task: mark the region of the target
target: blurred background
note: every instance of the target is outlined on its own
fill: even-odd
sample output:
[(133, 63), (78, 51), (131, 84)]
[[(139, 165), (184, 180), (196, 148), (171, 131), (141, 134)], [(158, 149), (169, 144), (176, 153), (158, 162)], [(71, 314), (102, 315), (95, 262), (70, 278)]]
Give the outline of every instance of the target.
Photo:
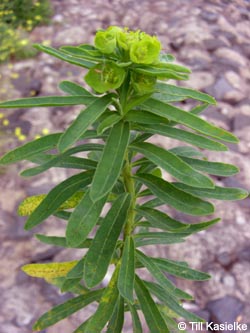
[[(190, 81), (179, 83), (213, 95), (218, 101), (217, 106), (209, 108), (204, 114), (204, 118), (234, 133), (240, 140), (239, 145), (230, 145), (230, 151), (206, 155), (213, 160), (236, 164), (242, 172), (231, 178), (215, 178), (219, 185), (250, 188), (250, 107), (249, 103), (250, 97), (250, 1), (244, 0), (142, 0), (138, 1), (120, 0), (0, 0), (0, 100), (24, 97), (62, 94), (58, 88), (59, 82), (66, 79), (83, 84), (84, 70), (44, 54), (38, 54), (32, 47), (32, 43), (41, 43), (55, 47), (92, 42), (97, 29), (115, 25), (126, 26), (132, 29), (139, 29), (158, 36), (161, 41), (165, 51), (176, 56), (178, 62), (187, 66), (193, 70)], [(40, 243), (32, 236), (33, 232), (23, 232), (24, 219), (18, 216), (16, 212), (19, 202), (27, 196), (46, 192), (68, 176), (64, 170), (53, 169), (40, 176), (29, 179), (21, 178), (18, 174), (24, 166), (15, 165), (0, 168), (0, 259), (0, 293), (1, 297), (0, 316), (0, 333), (30, 333), (32, 325), (39, 316), (53, 306), (67, 300), (72, 295), (62, 294), (42, 280), (28, 277), (19, 269), (23, 264), (50, 261), (65, 261), (81, 257), (82, 253), (49, 246)], [(208, 230), (189, 237), (185, 243), (150, 249), (152, 255), (187, 261), (194, 268), (209, 272), (213, 276), (210, 281), (202, 283), (175, 279), (177, 285), (195, 296), (195, 301), (183, 306), (210, 321), (218, 323), (238, 321), (247, 324), (250, 333), (250, 199), (237, 202), (216, 202), (218, 215), (223, 221)], [(0, 110), (0, 144), (1, 154), (34, 138), (64, 129), (79, 112), (79, 108), (63, 108), (54, 107), (28, 110)], [(41, 332), (48, 333), (71, 333), (93, 310), (91, 306), (56, 325)], [(34, 232), (62, 235), (65, 227), (61, 222), (55, 220), (37, 228)], [(166, 138), (155, 136), (154, 141), (167, 148), (175, 146), (177, 142)], [(129, 321), (125, 323), (124, 333), (131, 332)]]

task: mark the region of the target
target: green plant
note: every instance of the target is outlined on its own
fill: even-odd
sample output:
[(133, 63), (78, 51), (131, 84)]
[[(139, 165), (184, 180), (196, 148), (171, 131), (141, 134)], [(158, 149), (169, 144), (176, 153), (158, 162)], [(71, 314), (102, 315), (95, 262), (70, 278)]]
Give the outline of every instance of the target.
[[(88, 69), (85, 80), (96, 93), (92, 93), (72, 82), (64, 81), (58, 86), (68, 95), (30, 98), (0, 103), (1, 108), (27, 108), (32, 107), (82, 105), (87, 106), (64, 132), (47, 135), (8, 152), (1, 159), (2, 165), (26, 160), (35, 163), (34, 167), (24, 170), (20, 175), (27, 177), (37, 175), (53, 167), (81, 170), (56, 186), (47, 194), (41, 194), (27, 198), (19, 206), (19, 215), (29, 215), (24, 229), (29, 230), (37, 226), (52, 215), (67, 221), (65, 237), (61, 237), (37, 234), (37, 238), (44, 243), (67, 248), (86, 248), (88, 253), (80, 260), (70, 262), (24, 265), (23, 270), (29, 275), (42, 278), (60, 287), (62, 291), (69, 291), (78, 295), (44, 314), (34, 325), (34, 330), (41, 330), (63, 319), (93, 302), (99, 303), (96, 312), (73, 332), (99, 333), (107, 326), (107, 332), (119, 333), (123, 328), (124, 312), (130, 312), (133, 323), (133, 332), (138, 333), (143, 331), (137, 311), (142, 311), (151, 333), (164, 333), (178, 329), (174, 318), (182, 317), (192, 321), (202, 321), (199, 317), (181, 307), (181, 300), (191, 300), (192, 296), (177, 288), (166, 276), (164, 272), (183, 278), (202, 281), (210, 278), (208, 274), (191, 269), (185, 262), (147, 256), (141, 249), (149, 245), (181, 243), (188, 236), (214, 225), (221, 219), (217, 218), (191, 224), (179, 221), (157, 208), (165, 204), (177, 211), (197, 217), (214, 214), (214, 206), (205, 199), (238, 200), (245, 198), (248, 194), (244, 189), (218, 187), (207, 174), (224, 177), (236, 174), (239, 169), (233, 165), (209, 161), (204, 156), (203, 150), (226, 151), (228, 147), (219, 141), (238, 143), (234, 135), (203, 120), (198, 115), (211, 104), (217, 104), (211, 96), (191, 89), (176, 86), (163, 82), (169, 79), (187, 80), (190, 70), (175, 63), (172, 55), (160, 53), (161, 47), (159, 40), (142, 32), (111, 27), (104, 31), (98, 31), (95, 38), (95, 45), (65, 46), (59, 50), (36, 44), (37, 49), (70, 63)], [(191, 145), (182, 145), (168, 150), (146, 141), (155, 134), (172, 138)], [(188, 99), (198, 100), (198, 105), (186, 112), (173, 104)], [(145, 281), (141, 278), (138, 269), (145, 267), (156, 282)], [(110, 266), (115, 267), (107, 287), (99, 287)], [(176, 179), (170, 183), (162, 177), (161, 168)], [(73, 155), (88, 151), (88, 159)], [(103, 216), (103, 208), (106, 203), (110, 204), (107, 214)], [(88, 139), (99, 139), (103, 143), (83, 142)]]

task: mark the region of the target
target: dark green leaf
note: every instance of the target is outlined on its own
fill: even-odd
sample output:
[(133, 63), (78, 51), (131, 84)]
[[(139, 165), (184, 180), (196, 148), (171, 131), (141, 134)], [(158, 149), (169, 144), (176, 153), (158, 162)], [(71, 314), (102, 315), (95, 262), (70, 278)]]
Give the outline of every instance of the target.
[(72, 145), (83, 135), (90, 125), (92, 125), (111, 103), (111, 98), (109, 94), (104, 96), (97, 99), (78, 115), (78, 116), (62, 135), (59, 141), (58, 147), (61, 152), (65, 151), (68, 147)]
[(119, 297), (119, 293), (117, 287), (117, 282), (119, 270), (119, 268), (117, 265), (115, 272), (114, 272), (110, 281), (109, 284), (104, 291), (95, 314), (94, 314), (89, 322), (86, 327), (86, 332), (91, 333), (101, 333), (101, 332), (105, 325), (110, 319), (117, 303), (117, 301)]
[(150, 330), (150, 332), (159, 333), (168, 333), (169, 331), (163, 318), (157, 306), (151, 296), (148, 290), (142, 281), (136, 275), (136, 279), (135, 288), (136, 292), (140, 306), (143, 313), (148, 326)]
[(192, 313), (191, 313), (183, 308), (174, 297), (165, 291), (162, 287), (157, 284), (149, 282), (144, 282), (147, 288), (161, 301), (170, 309), (180, 316), (188, 320), (196, 322), (199, 322), (204, 321), (201, 318)]
[(137, 212), (144, 217), (150, 222), (153, 227), (158, 228), (169, 231), (173, 231), (182, 230), (188, 228), (188, 225), (185, 224), (170, 217), (166, 214), (160, 211), (153, 209), (145, 207), (140, 207), (136, 209)]
[(186, 80), (188, 79), (188, 75), (187, 74), (179, 73), (175, 71), (169, 69), (165, 69), (153, 67), (146, 66), (144, 67), (138, 67), (134, 68), (134, 71), (138, 73), (141, 73), (147, 75), (156, 77), (156, 76), (161, 79), (171, 79), (182, 80)]
[(97, 98), (98, 97), (86, 95), (86, 96), (81, 95), (79, 96), (53, 96), (39, 97), (25, 98), (16, 100), (8, 101), (0, 103), (0, 108), (28, 108), (37, 107), (58, 106), (79, 105), (89, 105), (94, 102)]
[(141, 174), (134, 177), (146, 185), (153, 193), (155, 195), (162, 201), (168, 204), (173, 207), (177, 210), (191, 215), (195, 215), (200, 216), (214, 213), (214, 208), (212, 204), (208, 202), (204, 201), (178, 189), (174, 186), (166, 181), (158, 177), (148, 174)]
[(69, 247), (78, 247), (87, 237), (93, 228), (98, 222), (99, 216), (105, 203), (107, 198), (105, 197), (100, 200), (93, 202), (89, 194), (88, 190), (71, 215), (67, 226), (66, 233), (67, 243)]
[(152, 261), (161, 269), (168, 272), (169, 273), (176, 276), (187, 279), (201, 281), (210, 279), (211, 277), (209, 274), (189, 268), (189, 267), (179, 263), (180, 262), (165, 259), (157, 258), (151, 258)]
[(107, 117), (101, 122), (97, 129), (97, 133), (100, 134), (104, 132), (106, 130), (114, 125), (119, 121), (120, 121), (122, 117), (116, 112), (111, 112), (113, 113), (109, 113)]
[(212, 162), (204, 160), (185, 157), (181, 157), (182, 161), (183, 160), (194, 168), (200, 171), (209, 173), (209, 174), (221, 176), (231, 176), (238, 173), (239, 169), (235, 166), (231, 164), (222, 163), (218, 162)]
[(119, 295), (116, 307), (109, 322), (106, 333), (121, 333), (122, 331), (123, 326), (124, 322), (124, 299), (120, 296)]
[(0, 159), (0, 163), (3, 164), (7, 164), (14, 163), (18, 162), (22, 160), (27, 160), (32, 157), (42, 152), (45, 152), (54, 148), (55, 148), (60, 138), (61, 134), (62, 133), (54, 133), (56, 134), (52, 134), (48, 135), (27, 143), (22, 146), (15, 149), (11, 151), (6, 154)]
[(181, 183), (173, 183), (174, 187), (175, 187), (193, 195), (196, 196), (204, 198), (209, 198), (221, 200), (241, 200), (247, 197), (249, 194), (246, 190), (239, 188), (225, 187), (221, 187), (217, 186), (213, 189), (197, 189), (187, 185), (185, 185)]
[(40, 51), (44, 52), (55, 57), (71, 64), (86, 68), (90, 68), (94, 66), (95, 64), (95, 63), (74, 57), (63, 52), (55, 49), (54, 48), (38, 44), (34, 44), (33, 46)]
[(129, 303), (128, 304), (129, 310), (131, 314), (133, 326), (133, 333), (143, 333), (141, 324), (140, 319), (137, 313), (136, 307), (133, 305)]
[(34, 330), (39, 331), (44, 329), (54, 324), (78, 311), (86, 306), (91, 303), (100, 299), (103, 290), (95, 290), (97, 291), (92, 291), (87, 294), (76, 297), (69, 300), (55, 307), (40, 317), (33, 327)]
[(59, 49), (62, 51), (71, 55), (75, 57), (80, 58), (87, 60), (89, 60), (95, 62), (103, 62), (107, 59), (100, 55), (100, 57), (92, 56), (89, 53), (85, 52), (84, 51), (82, 48), (71, 46), (63, 46)]
[(71, 95), (77, 96), (81, 95), (85, 95), (85, 96), (89, 95), (90, 96), (94, 96), (82, 86), (79, 85), (73, 82), (69, 81), (62, 81), (61, 83), (60, 81), (59, 87), (61, 90)]
[(134, 260), (135, 251), (133, 239), (132, 237), (127, 237), (124, 246), (122, 254), (121, 266), (119, 274), (118, 283), (118, 288), (120, 293), (129, 303), (133, 303), (134, 301), (133, 294), (134, 286), (135, 264), (135, 258)]
[(188, 146), (180, 146), (170, 149), (170, 153), (171, 152), (179, 156), (188, 157), (197, 157), (204, 158), (204, 155), (198, 150), (192, 147)]
[(130, 132), (128, 123), (124, 123), (121, 121), (113, 126), (104, 149), (102, 156), (98, 164), (93, 180), (90, 192), (91, 197), (95, 201), (101, 198), (109, 192), (113, 187), (117, 180), (120, 175), (122, 167), (124, 162), (124, 158), (127, 147), (129, 140), (129, 136)]
[(141, 143), (133, 144), (131, 147), (140, 153), (141, 153), (155, 164), (168, 172), (177, 179), (178, 179), (184, 183), (190, 185), (194, 187), (205, 188), (213, 188), (214, 186), (213, 182), (207, 177), (197, 172), (186, 163), (182, 163), (181, 159), (169, 151), (162, 148), (156, 146), (150, 143)]
[(154, 262), (150, 257), (148, 257), (142, 253), (143, 252), (137, 250), (136, 252), (136, 256), (140, 263), (141, 261), (142, 265), (146, 267), (147, 269), (163, 288), (171, 294), (174, 294), (176, 288), (174, 284), (164, 275), (159, 267)]
[(91, 288), (101, 282), (105, 275), (115, 250), (117, 241), (119, 237), (123, 226), (126, 220), (127, 213), (130, 205), (130, 196), (126, 193), (119, 196), (113, 203), (111, 208), (104, 219), (98, 230), (90, 248), (86, 256), (84, 274), (86, 285)]
[(214, 98), (204, 93), (188, 88), (181, 87), (163, 83), (157, 83), (155, 87), (155, 91), (169, 95), (185, 96), (189, 98), (201, 101), (205, 103), (212, 104), (216, 105), (216, 102)]
[[(46, 244), (48, 244), (65, 248), (69, 247), (68, 245), (65, 237), (51, 236), (47, 236), (40, 234), (36, 234), (37, 239)], [(74, 248), (89, 248), (91, 244), (92, 240), (93, 239), (87, 239), (81, 243), (77, 246)]]
[(92, 170), (82, 173), (72, 176), (61, 183), (52, 189), (45, 198), (39, 205), (32, 213), (29, 217), (25, 225), (25, 229), (28, 230), (36, 226), (52, 214), (67, 200), (76, 192), (81, 189), (87, 186), (91, 181), (93, 174)]
[[(126, 115), (124, 119), (127, 121), (142, 124), (157, 124), (158, 125), (162, 123), (168, 123), (168, 120), (165, 118), (158, 116), (147, 111), (139, 110), (130, 110)], [(157, 126), (155, 125), (156, 127), (157, 129)]]
[(177, 122), (193, 129), (199, 132), (204, 134), (227, 142), (236, 143), (238, 142), (238, 139), (232, 134), (207, 122), (201, 118), (200, 118), (195, 115), (171, 105), (152, 98), (149, 98), (143, 105), (148, 111), (161, 116), (166, 117), (169, 119)]
[(152, 123), (148, 125), (144, 125), (138, 128), (143, 131), (148, 132), (155, 134), (159, 134), (165, 136), (170, 137), (177, 140), (186, 142), (198, 147), (214, 151), (225, 151), (229, 149), (223, 144), (212, 140), (203, 136), (190, 132), (180, 129), (174, 128), (170, 126), (163, 124), (161, 124), (153, 125), (153, 121)]

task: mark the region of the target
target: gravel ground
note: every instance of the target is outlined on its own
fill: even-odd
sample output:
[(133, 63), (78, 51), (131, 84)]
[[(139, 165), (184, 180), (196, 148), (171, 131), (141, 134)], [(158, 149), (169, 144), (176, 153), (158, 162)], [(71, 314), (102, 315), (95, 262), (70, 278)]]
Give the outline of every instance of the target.
[[(96, 29), (114, 25), (128, 26), (132, 29), (138, 28), (152, 34), (157, 34), (166, 50), (175, 55), (178, 61), (192, 69), (191, 80), (182, 84), (212, 94), (218, 101), (218, 105), (210, 108), (204, 115), (205, 118), (237, 135), (241, 142), (236, 146), (231, 146), (231, 151), (226, 153), (208, 154), (212, 159), (237, 164), (242, 171), (233, 178), (217, 179), (218, 184), (229, 186), (241, 186), (249, 190), (250, 185), (249, 166), (250, 138), (250, 107), (249, 103), (250, 89), (250, 68), (249, 64), (250, 50), (250, 1), (210, 0), (142, 1), (116, 0), (103, 1), (77, 0), (52, 0), (54, 15), (50, 26), (36, 28), (30, 36), (34, 42), (48, 41), (54, 46), (92, 42)], [(160, 255), (189, 262), (192, 267), (209, 272), (212, 276), (211, 281), (200, 283), (175, 279), (177, 284), (195, 296), (195, 301), (184, 306), (208, 319), (218, 323), (236, 321), (247, 324), (250, 333), (250, 230), (249, 226), (250, 198), (240, 202), (217, 202), (217, 216), (222, 216), (222, 221), (211, 229), (188, 238), (184, 244), (163, 247), (154, 251), (154, 255)], [(21, 165), (1, 169), (0, 183), (3, 190), (0, 197), (0, 241), (0, 254), (1, 258), (0, 279), (1, 304), (0, 311), (0, 333), (30, 333), (32, 325), (37, 317), (54, 305), (66, 300), (70, 295), (59, 294), (57, 290), (42, 281), (28, 277), (19, 270), (22, 265), (31, 262), (57, 260), (68, 260), (82, 255), (81, 250), (76, 254), (72, 251), (60, 250), (41, 244), (32, 237), (32, 233), (23, 231), (24, 220), (16, 215), (15, 211), (19, 203), (25, 196), (48, 191), (52, 184), (60, 182), (67, 176), (63, 171), (59, 173), (53, 170), (31, 180), (17, 177)], [(0, 99), (38, 95), (59, 94), (58, 83), (65, 79), (82, 83), (84, 72), (76, 67), (65, 64), (44, 54), (39, 54), (36, 58), (1, 66)], [(13, 133), (15, 127), (21, 127), (23, 134), (30, 138), (44, 131), (58, 131), (65, 127), (75, 116), (80, 108), (45, 108), (37, 110), (4, 111), (5, 116), (10, 122), (8, 126), (1, 125), (0, 142), (2, 151), (19, 144)], [(93, 309), (90, 307), (42, 333), (71, 333)], [(36, 232), (48, 232), (52, 234), (62, 234), (63, 228), (60, 222), (55, 221), (38, 228)], [(154, 140), (164, 147), (175, 146), (175, 141), (155, 136)], [(127, 319), (125, 333), (131, 332), (130, 323)]]

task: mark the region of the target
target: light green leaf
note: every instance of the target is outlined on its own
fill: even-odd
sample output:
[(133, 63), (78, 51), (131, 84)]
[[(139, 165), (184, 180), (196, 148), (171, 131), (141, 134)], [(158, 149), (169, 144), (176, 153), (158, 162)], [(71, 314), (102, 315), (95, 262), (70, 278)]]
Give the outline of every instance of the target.
[(70, 95), (77, 96), (81, 95), (90, 96), (94, 97), (93, 96), (88, 90), (87, 91), (84, 87), (77, 84), (73, 82), (69, 81), (62, 81), (61, 83), (60, 81), (59, 87), (61, 90), (69, 94)]
[(128, 302), (128, 307), (131, 314), (133, 326), (133, 333), (143, 333), (142, 328), (142, 327), (139, 316), (138, 315), (136, 308), (136, 306), (129, 303)]
[(171, 105), (152, 98), (151, 98), (144, 102), (143, 107), (150, 112), (151, 112), (160, 116), (166, 117), (171, 120), (175, 121), (186, 126), (206, 135), (228, 142), (233, 143), (237, 143), (238, 139), (234, 135), (229, 132), (215, 126), (209, 123), (195, 115)]
[(106, 95), (97, 99), (78, 115), (78, 116), (62, 135), (59, 141), (58, 148), (61, 152), (65, 151), (68, 147), (72, 145), (83, 135), (90, 125), (92, 125), (106, 109), (111, 103), (111, 95)]
[(185, 96), (189, 98), (201, 101), (205, 103), (212, 104), (216, 105), (216, 102), (214, 98), (204, 93), (188, 88), (181, 87), (163, 83), (157, 83), (155, 87), (156, 92), (164, 93), (165, 94), (170, 95)]
[(115, 272), (114, 272), (110, 281), (109, 284), (104, 291), (100, 301), (97, 309), (95, 313), (90, 320), (87, 325), (85, 331), (89, 333), (101, 333), (101, 332), (105, 325), (110, 319), (117, 303), (117, 301), (119, 297), (119, 293), (117, 287), (117, 282), (119, 270), (119, 266), (117, 266)]
[(158, 228), (169, 231), (185, 230), (185, 229), (189, 227), (186, 224), (171, 218), (171, 217), (164, 213), (160, 211), (150, 208), (144, 207), (140, 206), (142, 207), (136, 208), (137, 212), (148, 220), (154, 228)]
[(8, 101), (0, 103), (0, 108), (28, 108), (37, 107), (58, 106), (79, 105), (89, 105), (94, 102), (97, 98), (98, 97), (86, 95), (86, 96), (81, 95), (79, 96), (51, 96), (39, 97), (25, 98), (16, 100)]
[(181, 159), (194, 168), (200, 171), (209, 173), (210, 174), (220, 176), (231, 176), (238, 173), (239, 169), (235, 166), (231, 164), (222, 163), (218, 162), (212, 162), (204, 160), (185, 157), (181, 157)]
[(100, 53), (100, 57), (92, 56), (88, 53), (84, 52), (85, 51), (81, 48), (72, 46), (63, 46), (59, 48), (61, 49), (60, 50), (75, 57), (80, 58), (87, 60), (89, 60), (93, 62), (103, 62), (107, 59), (103, 57), (102, 57)]
[(139, 278), (140, 277), (136, 276), (136, 280), (135, 287), (136, 292), (140, 306), (143, 313), (148, 326), (150, 330), (150, 332), (164, 333), (168, 333), (169, 331), (163, 318), (157, 306), (151, 296), (148, 290), (144, 284)]
[(27, 143), (22, 146), (15, 149), (5, 154), (0, 160), (0, 164), (9, 164), (18, 162), (22, 160), (27, 160), (32, 157), (42, 152), (45, 152), (54, 148), (55, 148), (61, 136), (61, 133), (54, 133), (56, 134), (52, 134), (48, 135)]
[(115, 200), (106, 216), (100, 226), (98, 230), (90, 248), (86, 256), (85, 263), (85, 267), (84, 274), (86, 285), (91, 288), (101, 282), (105, 275), (115, 250), (117, 241), (119, 237), (123, 226), (126, 220), (127, 213), (130, 205), (130, 196), (126, 193), (121, 195)]
[(174, 233), (167, 233), (159, 232), (153, 233), (155, 232), (150, 232), (148, 233), (140, 233), (136, 234), (135, 241), (135, 243), (136, 247), (140, 247), (150, 245), (161, 244), (171, 244), (180, 243), (184, 242), (184, 241), (183, 237), (188, 235), (189, 234), (180, 235), (182, 234)]
[(211, 277), (209, 274), (189, 268), (188, 266), (182, 264), (177, 261), (170, 260), (158, 258), (151, 258), (152, 261), (161, 269), (168, 272), (170, 274), (186, 279), (201, 281), (210, 279)]
[(100, 299), (100, 298), (103, 291), (102, 289), (100, 290), (90, 291), (89, 293), (71, 299), (55, 307), (41, 316), (38, 320), (33, 326), (33, 330), (38, 331), (42, 330), (52, 325), (69, 316), (83, 308), (89, 304)]
[(95, 64), (93, 62), (77, 58), (78, 57), (74, 57), (63, 52), (55, 49), (51, 47), (46, 46), (39, 44), (35, 44), (32, 46), (41, 51), (71, 64), (86, 68), (90, 68), (94, 66)]
[(173, 207), (177, 210), (190, 215), (194, 215), (200, 216), (214, 213), (214, 208), (212, 204), (208, 202), (204, 201), (178, 189), (174, 186), (168, 182), (164, 180), (149, 174), (141, 174), (134, 177), (146, 185), (153, 193), (155, 195), (162, 201), (168, 204)]
[(85, 187), (90, 183), (93, 175), (93, 171), (89, 171), (72, 176), (61, 183), (55, 187), (49, 192), (45, 198), (39, 205), (32, 213), (29, 217), (25, 225), (25, 229), (29, 230), (41, 223), (44, 220), (51, 215), (67, 200), (76, 192)]
[(180, 129), (174, 128), (170, 126), (164, 124), (160, 124), (154, 125), (151, 123), (152, 124), (140, 126), (139, 129), (143, 131), (148, 132), (155, 134), (158, 134), (172, 138), (176, 140), (183, 141), (191, 144), (198, 147), (214, 151), (226, 151), (229, 149), (223, 144), (215, 141), (200, 135), (187, 131)]
[(109, 322), (106, 333), (121, 333), (122, 331), (123, 326), (124, 322), (124, 300), (120, 295), (118, 298), (116, 307)]
[(90, 192), (91, 198), (95, 201), (101, 198), (109, 192), (113, 187), (117, 180), (120, 175), (124, 160), (125, 154), (129, 140), (129, 136), (130, 132), (128, 123), (124, 123), (121, 121), (114, 125), (108, 138), (101, 158), (98, 164), (93, 180)]
[(179, 156), (188, 157), (197, 157), (204, 158), (204, 157), (203, 153), (196, 149), (192, 147), (188, 146), (178, 146), (176, 147), (169, 150), (169, 151)]
[(197, 189), (187, 185), (185, 185), (181, 183), (173, 183), (174, 187), (175, 187), (193, 195), (196, 196), (204, 198), (209, 198), (221, 200), (241, 200), (246, 198), (249, 194), (246, 190), (240, 188), (224, 187), (215, 186), (215, 188), (213, 189)]
[(156, 146), (150, 143), (139, 143), (131, 145), (132, 149), (133, 149), (141, 153), (155, 164), (168, 172), (177, 179), (181, 180), (185, 184), (190, 185), (194, 187), (205, 188), (213, 188), (214, 186), (213, 182), (207, 177), (197, 172), (186, 163), (182, 163), (181, 159), (169, 151), (162, 148)]
[(69, 247), (78, 247), (86, 239), (88, 235), (96, 224), (97, 224), (100, 214), (105, 203), (107, 198), (105, 197), (95, 202), (90, 198), (89, 191), (87, 191), (78, 205), (71, 215), (67, 225), (66, 233), (67, 243)]
[(118, 281), (118, 288), (121, 295), (130, 303), (134, 303), (133, 291), (134, 289), (135, 263), (135, 261), (134, 257), (135, 253), (135, 249), (133, 239), (132, 237), (127, 237), (124, 246), (122, 254), (121, 265)]
[(62, 262), (42, 263), (43, 264), (37, 263), (33, 264), (29, 264), (22, 266), (22, 271), (23, 271), (28, 275), (33, 277), (42, 278), (55, 278), (59, 277), (66, 276), (69, 271), (77, 264), (77, 261), (71, 261), (69, 262)]
[(153, 76), (157, 77), (161, 79), (169, 79), (182, 80), (186, 80), (188, 79), (188, 75), (183, 73), (176, 72), (172, 70), (146, 66), (144, 67), (138, 67), (134, 68), (134, 71), (138, 73), (141, 73), (146, 75)]

